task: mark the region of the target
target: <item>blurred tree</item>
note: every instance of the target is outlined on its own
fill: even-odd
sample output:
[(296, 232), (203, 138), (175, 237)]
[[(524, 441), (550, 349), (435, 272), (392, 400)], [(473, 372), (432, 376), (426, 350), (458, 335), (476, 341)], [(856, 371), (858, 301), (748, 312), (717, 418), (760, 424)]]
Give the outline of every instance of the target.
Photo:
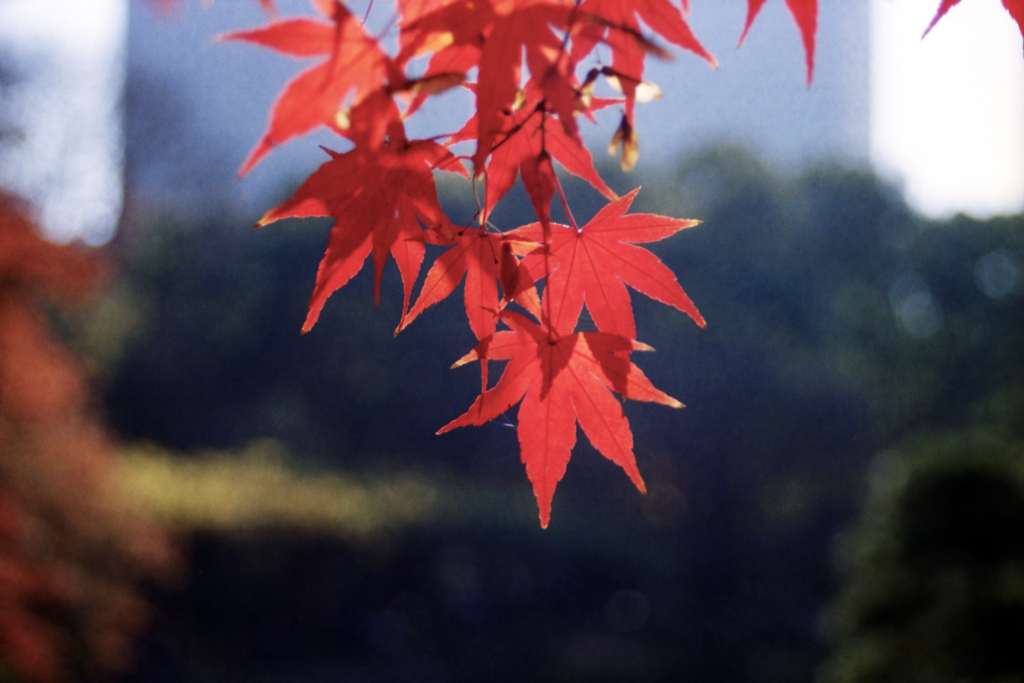
[(865, 517), (844, 554), (848, 559), (846, 585), (832, 612), (830, 625), (838, 646), (818, 677), (821, 683), (875, 683), (890, 681), (975, 682), (1018, 681), (1024, 679), (1024, 662), (1020, 655), (1020, 637), (1024, 630), (1024, 470), (1020, 443), (1008, 443), (983, 432), (942, 434), (909, 442), (878, 457)]

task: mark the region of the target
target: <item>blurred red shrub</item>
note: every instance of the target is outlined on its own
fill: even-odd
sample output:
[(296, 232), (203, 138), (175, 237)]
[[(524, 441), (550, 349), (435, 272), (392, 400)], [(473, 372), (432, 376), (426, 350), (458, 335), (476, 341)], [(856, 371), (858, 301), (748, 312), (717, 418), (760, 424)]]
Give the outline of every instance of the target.
[(146, 621), (147, 608), (139, 590), (144, 581), (170, 579), (178, 560), (166, 536), (139, 516), (119, 495), (112, 479), (114, 447), (111, 440), (89, 409), (87, 383), (81, 364), (53, 336), (43, 305), (67, 306), (86, 295), (102, 271), (96, 259), (77, 247), (50, 244), (39, 236), (18, 201), (0, 194), (0, 667), (42, 683), (122, 671), (131, 664), (132, 641)]

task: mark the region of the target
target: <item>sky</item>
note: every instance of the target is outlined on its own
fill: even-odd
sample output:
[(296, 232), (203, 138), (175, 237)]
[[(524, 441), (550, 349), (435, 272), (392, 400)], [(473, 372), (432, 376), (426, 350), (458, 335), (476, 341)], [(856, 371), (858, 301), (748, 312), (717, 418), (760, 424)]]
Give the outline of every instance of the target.
[[(870, 74), (869, 106), (835, 85), (851, 75), (820, 70), (810, 90), (804, 89), (799, 39), (782, 1), (767, 3), (742, 49), (735, 50), (746, 4), (741, 0), (715, 0), (714, 11), (729, 15), (718, 30), (706, 20), (708, 0), (693, 2), (690, 23), (721, 64), (716, 71), (689, 55), (649, 69), (667, 96), (664, 102), (641, 106), (637, 117), (642, 149), (655, 162), (668, 158), (673, 147), (656, 136), (667, 120), (693, 140), (720, 138), (754, 141), (785, 125), (792, 113), (778, 103), (800, 97), (809, 126), (848, 110), (849, 120), (828, 144), (840, 151), (856, 147), (861, 136), (869, 137), (870, 162), (885, 177), (901, 185), (912, 207), (927, 216), (941, 218), (959, 211), (982, 217), (1024, 210), (1024, 63), (1020, 32), (998, 0), (968, 0), (953, 8), (922, 42), (921, 35), (936, 10), (937, 0), (870, 0), (871, 64), (850, 66)], [(77, 237), (98, 245), (112, 236), (122, 204), (121, 187), (124, 153), (119, 104), (124, 87), (128, 21), (127, 0), (0, 0), (0, 55), (21, 54), (27, 58), (22, 81), (0, 88), (0, 125), (19, 132), (0, 145), (0, 183), (41, 205), (40, 222), (58, 242)], [(864, 5), (843, 0), (820, 0), (819, 65), (843, 64), (845, 54), (856, 55), (860, 46), (839, 44), (843, 21), (856, 21)], [(198, 51), (213, 64), (250, 65), (254, 48), (219, 47)], [(266, 108), (252, 107), (253, 120), (243, 156), (265, 123)], [(749, 117), (726, 127), (723, 107), (737, 104)], [(799, 162), (821, 152), (802, 148), (798, 141), (782, 155)], [(240, 0), (206, 8), (192, 1), (186, 12), (218, 14)], [(715, 103), (709, 96), (716, 88), (729, 94)], [(599, 152), (603, 144), (596, 133), (587, 139)], [(285, 2), (283, 8), (302, 10), (306, 5)], [(165, 31), (176, 30), (171, 19)]]

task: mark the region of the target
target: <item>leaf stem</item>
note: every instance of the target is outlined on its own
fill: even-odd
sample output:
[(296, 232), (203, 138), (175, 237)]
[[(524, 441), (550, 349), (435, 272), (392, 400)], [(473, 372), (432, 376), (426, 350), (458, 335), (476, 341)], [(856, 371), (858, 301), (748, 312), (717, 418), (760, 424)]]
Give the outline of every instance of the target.
[(544, 245), (543, 249), (545, 282), (543, 296), (543, 314), (546, 319), (544, 322), (547, 329), (547, 341), (552, 344), (556, 342), (551, 312), (551, 298), (549, 295), (549, 288), (551, 272), (550, 258), (551, 246), (551, 232), (550, 221), (542, 221), (541, 222), (543, 233)]
[(575, 220), (567, 201), (563, 188), (557, 175), (553, 173), (555, 183), (555, 187), (557, 191), (564, 210), (565, 210), (568, 220), (571, 226), (577, 233), (581, 233), (581, 229)]

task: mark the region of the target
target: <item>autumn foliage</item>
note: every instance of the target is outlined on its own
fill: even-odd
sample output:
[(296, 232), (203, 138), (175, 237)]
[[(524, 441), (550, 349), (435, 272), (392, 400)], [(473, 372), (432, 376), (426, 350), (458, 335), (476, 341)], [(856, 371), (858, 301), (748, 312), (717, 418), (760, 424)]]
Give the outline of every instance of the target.
[[(542, 527), (548, 524), (554, 490), (564, 473), (580, 425), (595, 449), (623, 468), (641, 492), (645, 487), (637, 467), (629, 425), (616, 396), (677, 407), (683, 404), (655, 388), (631, 360), (632, 352), (651, 350), (639, 340), (627, 286), (681, 311), (703, 328), (705, 321), (673, 275), (654, 255), (639, 245), (663, 239), (698, 221), (627, 212), (637, 192), (621, 198), (601, 179), (579, 133), (579, 121), (611, 106), (621, 115), (608, 147), (627, 171), (638, 162), (639, 145), (634, 116), (636, 104), (658, 96), (657, 86), (644, 80), (645, 60), (670, 56), (666, 43), (716, 65), (687, 23), (690, 2), (663, 0), (399, 0), (386, 7), (388, 36), (371, 34), (363, 18), (335, 0), (313, 0), (316, 17), (278, 18), (269, 3), (262, 3), (274, 18), (264, 27), (227, 34), (222, 39), (252, 43), (313, 63), (285, 85), (271, 111), (268, 129), (241, 167), (244, 175), (278, 146), (315, 129), (328, 128), (339, 136), (340, 151), (325, 149), (329, 158), (289, 199), (260, 218), (261, 227), (284, 218), (330, 216), (335, 220), (318, 273), (303, 331), (313, 328), (329, 296), (350, 281), (372, 256), (376, 297), (389, 256), (397, 264), (405, 292), (400, 332), (428, 308), (450, 296), (464, 280), (465, 315), (479, 344), (455, 364), (480, 363), (482, 392), (470, 408), (440, 431), (488, 422), (519, 403), (518, 428), (521, 455), (538, 501)], [(455, 87), (468, 90), (476, 105), (469, 119), (427, 139), (409, 139), (405, 125), (431, 99)], [(458, 174), (472, 181), (478, 210), (469, 225), (453, 225), (438, 202), (434, 172)], [(555, 166), (591, 184), (609, 202), (588, 224), (577, 225)], [(496, 225), (492, 212), (520, 178), (538, 219), (528, 226)], [(817, 0), (785, 0), (805, 48), (807, 82), (813, 76)], [(765, 0), (750, 0), (739, 42), (751, 31)], [(557, 196), (570, 225), (554, 223), (550, 209)], [(488, 362), (507, 362), (496, 384), (489, 384)], [(1016, 21), (1022, 21), (1021, 0), (1003, 0)], [(414, 290), (428, 253), (435, 254), (417, 295)], [(597, 330), (589, 333), (578, 327), (585, 307)], [(943, 0), (936, 20), (958, 1)]]
[(41, 682), (91, 678), (122, 670), (130, 663), (133, 639), (146, 621), (147, 607), (139, 591), (140, 581), (168, 575), (176, 561), (165, 535), (141, 519), (116, 493), (112, 442), (90, 412), (84, 368), (55, 339), (40, 306), (43, 301), (64, 306), (82, 297), (99, 273), (95, 260), (80, 249), (56, 246), (43, 240), (15, 201), (0, 193), (0, 678), (8, 666), (26, 680)]

